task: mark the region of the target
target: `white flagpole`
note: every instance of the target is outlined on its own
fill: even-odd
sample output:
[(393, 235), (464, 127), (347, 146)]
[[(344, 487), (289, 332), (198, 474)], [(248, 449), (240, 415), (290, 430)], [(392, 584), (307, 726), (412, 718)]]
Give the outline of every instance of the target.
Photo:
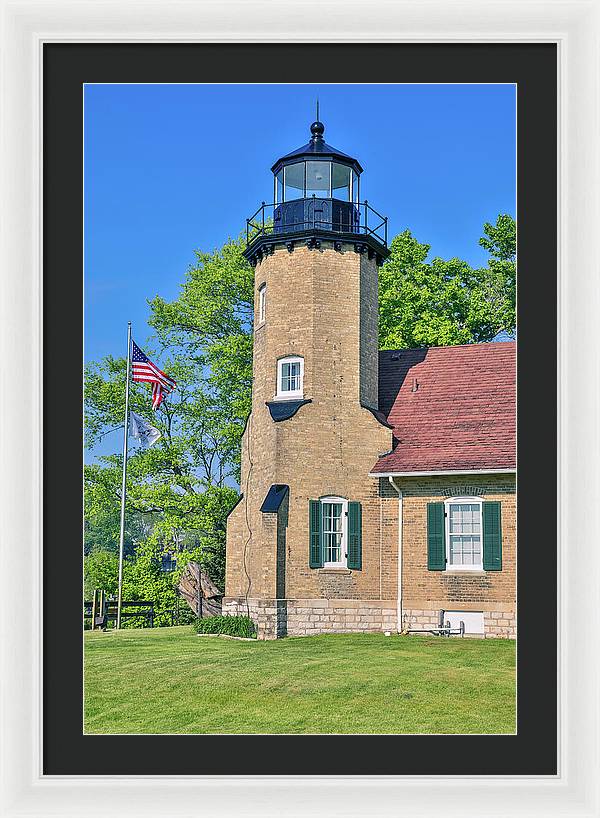
[(127, 345), (127, 358), (125, 404), (124, 432), (123, 447), (123, 466), (122, 483), (121, 506), (120, 529), (119, 554), (118, 595), (116, 628), (120, 630), (121, 622), (122, 592), (123, 572), (124, 546), (125, 515), (126, 499), (126, 479), (128, 448), (129, 408), (130, 362), (131, 362), (131, 322), (128, 322)]

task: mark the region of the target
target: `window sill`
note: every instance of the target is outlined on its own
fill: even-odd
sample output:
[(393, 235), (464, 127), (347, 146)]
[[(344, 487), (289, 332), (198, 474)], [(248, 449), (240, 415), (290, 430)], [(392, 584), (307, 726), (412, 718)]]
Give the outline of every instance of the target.
[(317, 570), (321, 573), (325, 573), (338, 574), (350, 575), (352, 574), (352, 570), (345, 567), (324, 567)]
[(482, 569), (447, 569), (443, 572), (447, 575), (476, 576), (484, 575), (488, 572)]
[(304, 400), (303, 394), (299, 393), (291, 393), (290, 395), (282, 396), (277, 396), (279, 395), (274, 396), (272, 400), (278, 402), (295, 401)]

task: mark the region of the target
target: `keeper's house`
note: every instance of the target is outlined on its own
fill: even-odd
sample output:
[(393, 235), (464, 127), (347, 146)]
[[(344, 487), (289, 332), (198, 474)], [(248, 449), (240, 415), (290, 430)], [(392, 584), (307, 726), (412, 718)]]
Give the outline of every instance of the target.
[(491, 343), (442, 348), (378, 351), (378, 267), (387, 257), (387, 221), (362, 200), (360, 163), (325, 143), (322, 123), (314, 122), (309, 143), (274, 164), (274, 205), (263, 206), (250, 221), (246, 255), (256, 268), (252, 411), (243, 437), (241, 499), (228, 518), (224, 613), (251, 613), (261, 638), (329, 632), (399, 630), (465, 622), (466, 634), (514, 637), (516, 576), (515, 509), (515, 344)]

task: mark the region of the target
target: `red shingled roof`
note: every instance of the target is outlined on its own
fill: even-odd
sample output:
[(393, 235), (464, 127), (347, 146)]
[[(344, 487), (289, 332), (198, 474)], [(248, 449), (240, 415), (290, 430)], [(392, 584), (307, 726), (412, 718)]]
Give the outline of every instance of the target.
[(465, 470), (512, 469), (516, 464), (516, 344), (511, 341), (458, 346), (379, 352), (379, 407), (393, 428), (393, 451), (379, 459), (372, 473), (393, 473)]

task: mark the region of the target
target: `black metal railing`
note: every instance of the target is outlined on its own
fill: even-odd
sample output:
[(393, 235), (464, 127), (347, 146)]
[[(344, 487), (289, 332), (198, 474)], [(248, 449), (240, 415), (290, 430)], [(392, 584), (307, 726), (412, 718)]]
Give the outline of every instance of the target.
[(329, 231), (339, 234), (369, 236), (374, 238), (387, 249), (388, 231), (388, 220), (372, 207), (367, 201), (356, 203), (333, 199), (321, 199), (314, 196), (310, 198), (294, 200), (282, 203), (262, 203), (255, 213), (246, 220), (246, 241), (248, 245), (259, 236), (272, 236), (293, 234), (316, 230)]

